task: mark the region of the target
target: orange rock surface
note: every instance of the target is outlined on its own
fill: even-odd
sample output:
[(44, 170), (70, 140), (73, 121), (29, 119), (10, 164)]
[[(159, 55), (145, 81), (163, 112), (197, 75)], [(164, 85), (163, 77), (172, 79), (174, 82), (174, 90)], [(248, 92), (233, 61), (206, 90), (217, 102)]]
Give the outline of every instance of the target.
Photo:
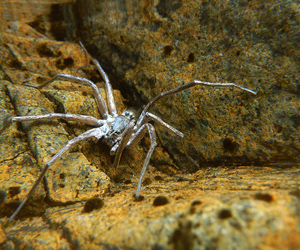
[[(271, 164), (243, 166), (235, 163), (230, 166), (204, 167), (192, 173), (182, 173), (176, 163), (185, 164), (184, 169), (189, 169), (188, 160), (175, 159), (159, 144), (145, 176), (140, 199), (136, 200), (134, 196), (140, 171), (150, 139), (146, 138), (136, 148), (125, 152), (119, 169), (112, 169), (113, 160), (106, 145), (89, 141), (82, 143), (65, 154), (48, 172), (45, 179), (16, 219), (8, 225), (4, 226), (10, 216), (31, 188), (45, 164), (68, 140), (86, 131), (89, 127), (72, 122), (63, 121), (14, 123), (7, 126), (9, 117), (20, 115), (34, 115), (55, 112), (78, 113), (101, 118), (89, 87), (58, 80), (46, 88), (39, 90), (23, 86), (24, 81), (38, 85), (57, 73), (71, 74), (91, 79), (105, 95), (101, 78), (78, 44), (66, 42), (58, 42), (48, 38), (22, 22), (15, 22), (1, 34), (0, 84), (0, 249), (218, 249), (300, 249), (300, 170), (297, 164)], [(237, 152), (243, 154), (242, 148), (257, 148), (242, 126), (237, 132), (245, 135), (239, 141), (240, 147), (232, 149), (237, 141), (231, 138), (217, 145), (211, 152), (209, 139), (222, 140), (223, 132), (216, 139), (214, 126), (209, 119), (201, 123), (198, 136), (205, 137), (204, 152), (214, 155), (218, 151), (230, 157)], [(176, 50), (165, 39), (161, 57), (178, 58), (168, 64), (159, 62), (148, 67), (146, 79), (158, 71), (158, 80), (169, 76), (167, 72), (182, 64)], [(247, 116), (246, 106), (252, 109), (258, 101), (244, 103), (240, 97), (229, 96), (235, 103), (228, 103), (229, 123), (238, 121), (238, 115)], [(150, 96), (141, 90), (149, 85), (145, 80), (144, 86), (139, 85), (143, 69), (138, 65), (136, 69), (127, 71), (126, 80), (137, 85), (137, 94)], [(147, 1), (143, 1), (145, 20), (164, 21)], [(192, 63), (193, 55), (183, 55), (190, 63), (184, 66), (186, 74), (181, 75), (182, 79), (189, 79), (198, 66)], [(176, 114), (184, 118), (187, 113), (179, 109), (173, 112), (166, 101), (161, 111), (166, 111), (170, 121), (177, 121)], [(124, 110), (128, 103), (121, 95), (118, 89), (114, 93), (119, 113)], [(187, 110), (194, 109), (202, 115), (215, 116), (195, 102), (189, 102)], [(184, 92), (180, 97), (182, 101), (188, 103), (189, 97), (201, 95), (197, 92)], [(195, 143), (194, 132), (193, 127), (187, 135), (191, 144)], [(276, 156), (273, 146), (269, 151), (271, 157), (285, 157), (284, 152)], [(194, 3), (183, 2), (185, 15)], [(159, 93), (163, 87), (154, 81), (155, 93)], [(209, 69), (205, 69), (209, 80), (215, 79)], [(198, 126), (194, 118), (189, 120), (191, 127)], [(282, 110), (293, 113), (288, 103)], [(270, 131), (270, 124), (265, 124), (262, 131)], [(260, 102), (265, 102), (266, 95), (258, 96)], [(152, 35), (159, 44), (163, 40), (158, 36)], [(199, 100), (204, 100), (210, 92), (205, 92)], [(278, 100), (284, 100), (282, 93), (277, 93)], [(112, 60), (118, 61), (118, 54), (113, 54)], [(299, 130), (291, 130), (295, 139)], [(111, 75), (115, 81), (119, 68), (115, 68), (116, 75)], [(145, 51), (149, 52), (155, 47), (146, 47)], [(277, 126), (279, 137), (284, 135)], [(130, 38), (123, 36), (124, 44)], [(214, 57), (215, 64), (222, 59)], [(119, 43), (119, 37), (115, 37), (115, 44)], [(182, 51), (189, 51), (188, 44)], [(264, 116), (271, 116), (271, 109)], [(219, 97), (212, 100), (217, 102)]]

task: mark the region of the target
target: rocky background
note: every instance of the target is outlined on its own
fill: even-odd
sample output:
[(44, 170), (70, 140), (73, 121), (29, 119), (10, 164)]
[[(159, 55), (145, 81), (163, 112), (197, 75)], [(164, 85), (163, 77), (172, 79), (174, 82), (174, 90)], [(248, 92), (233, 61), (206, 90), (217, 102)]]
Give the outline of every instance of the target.
[(7, 249), (17, 248), (50, 249), (232, 249), (300, 249), (299, 152), (299, 29), (300, 15), (298, 2), (290, 1), (113, 1), (58, 1), (44, 0), (34, 4), (29, 1), (8, 1), (0, 4), (2, 17), (1, 35), (0, 162), (0, 214), (3, 225), (33, 184), (44, 165), (67, 141), (89, 129), (86, 125), (61, 120), (48, 122), (30, 122), (8, 124), (9, 117), (52, 113), (78, 113), (100, 118), (91, 89), (87, 86), (58, 81), (40, 91), (23, 85), (26, 81), (38, 85), (58, 73), (64, 73), (85, 77), (96, 83), (104, 95), (103, 82), (96, 69), (79, 46), (77, 41), (82, 41), (88, 50), (101, 64), (111, 80), (119, 113), (131, 105), (139, 110), (157, 95), (195, 79), (213, 82), (232, 82), (256, 91), (256, 96), (237, 89), (205, 87), (194, 87), (158, 102), (151, 111), (185, 134), (190, 156), (200, 165), (200, 170), (185, 157), (180, 140), (156, 125), (159, 144), (152, 158), (142, 189), (143, 200), (137, 201), (133, 198), (142, 164), (149, 145), (147, 136), (136, 148), (125, 152), (119, 169), (112, 169), (113, 160), (106, 145), (91, 140), (74, 147), (52, 166), (45, 179), (14, 223), (0, 230), (0, 247)]
[[(227, 164), (263, 164), (270, 163), (285, 165), (299, 162), (299, 63), (299, 33), (300, 35), (298, 5), (292, 1), (271, 2), (251, 1), (240, 1), (157, 1), (153, 4), (145, 1), (142, 6), (132, 1), (107, 1), (95, 2), (77, 1), (75, 7), (79, 6), (77, 15), (82, 17), (76, 33), (73, 37), (83, 39), (86, 44), (96, 47), (94, 53), (111, 76), (115, 85), (129, 101), (131, 105), (141, 107), (161, 92), (174, 88), (195, 79), (214, 82), (233, 82), (259, 92), (256, 97), (234, 89), (195, 87), (180, 93), (173, 97), (160, 101), (152, 111), (184, 133), (189, 144), (189, 154), (202, 166)], [(174, 164), (182, 169), (194, 169), (187, 164), (177, 138), (167, 133), (164, 129), (157, 128), (161, 143), (174, 160)], [(160, 166), (165, 163), (163, 159), (154, 158), (153, 162)]]

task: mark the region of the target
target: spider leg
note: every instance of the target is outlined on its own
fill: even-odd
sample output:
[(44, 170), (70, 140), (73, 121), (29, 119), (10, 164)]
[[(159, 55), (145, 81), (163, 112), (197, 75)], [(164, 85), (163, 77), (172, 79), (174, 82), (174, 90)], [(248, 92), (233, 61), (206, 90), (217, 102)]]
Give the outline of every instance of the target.
[(116, 117), (117, 115), (116, 107), (113, 95), (113, 90), (108, 77), (107, 75), (101, 66), (99, 62), (90, 55), (84, 46), (81, 41), (79, 41), (80, 45), (96, 66), (103, 79), (105, 80), (106, 91), (108, 100), (108, 105), (112, 116)]
[(168, 124), (162, 120), (162, 119), (151, 113), (147, 112), (145, 116), (146, 117), (146, 121), (147, 123), (150, 119), (151, 120), (160, 125), (166, 129), (180, 138), (183, 148), (185, 155), (191, 162), (199, 168), (200, 168), (199, 164), (197, 164), (193, 158), (188, 155), (187, 148), (187, 143), (185, 139), (184, 138), (184, 134), (178, 130)]
[(237, 85), (234, 83), (214, 83), (201, 81), (197, 80), (193, 80), (193, 81), (174, 89), (169, 91), (164, 92), (160, 94), (151, 100), (143, 110), (137, 122), (137, 127), (140, 127), (144, 122), (145, 116), (149, 109), (153, 106), (155, 102), (163, 98), (176, 93), (192, 87), (198, 85), (203, 85), (217, 87), (234, 87), (251, 93), (255, 95), (257, 94), (257, 93), (247, 88)]
[(91, 81), (87, 79), (79, 77), (66, 74), (57, 74), (57, 75), (50, 79), (44, 83), (40, 85), (24, 84), (24, 85), (35, 88), (40, 89), (55, 81), (56, 80), (63, 80), (72, 82), (77, 83), (84, 83), (89, 84), (92, 88), (98, 107), (101, 114), (104, 119), (107, 119), (108, 117), (108, 111), (103, 97), (97, 86)]
[(149, 149), (145, 160), (143, 166), (142, 171), (141, 171), (139, 180), (136, 195), (136, 197), (138, 197), (140, 192), (142, 180), (150, 160), (152, 154), (157, 144), (156, 138), (155, 129), (153, 125), (149, 123), (146, 123), (142, 125), (140, 129), (133, 135), (132, 136), (127, 144), (129, 147), (136, 145), (143, 137), (147, 131), (148, 131), (150, 138), (150, 149)]
[[(128, 126), (125, 130), (122, 135), (122, 138), (118, 146), (115, 157), (113, 167), (116, 169), (118, 167), (122, 153), (128, 142), (131, 137), (131, 136), (133, 129), (134, 125), (135, 125), (133, 121), (131, 122), (130, 122)], [(115, 149), (114, 147), (111, 150), (112, 155), (115, 151)]]
[(95, 126), (99, 127), (99, 126), (103, 125), (103, 121), (90, 116), (81, 115), (71, 114), (51, 113), (50, 114), (33, 116), (22, 116), (12, 117), (11, 116), (10, 121), (13, 122), (32, 121), (43, 120), (64, 119), (67, 120), (80, 122), (91, 126)]
[(26, 202), (30, 197), (36, 188), (40, 183), (45, 175), (50, 166), (57, 160), (68, 150), (74, 145), (79, 142), (82, 141), (86, 140), (92, 137), (97, 137), (95, 138), (99, 139), (106, 133), (103, 131), (99, 129), (101, 128), (96, 128), (89, 130), (82, 134), (77, 137), (76, 137), (71, 140), (60, 150), (46, 163), (44, 168), (42, 172), (32, 188), (31, 189), (27, 195), (27, 196), (22, 202), (16, 210), (11, 216), (8, 221), (8, 223), (13, 220), (18, 213), (25, 204)]

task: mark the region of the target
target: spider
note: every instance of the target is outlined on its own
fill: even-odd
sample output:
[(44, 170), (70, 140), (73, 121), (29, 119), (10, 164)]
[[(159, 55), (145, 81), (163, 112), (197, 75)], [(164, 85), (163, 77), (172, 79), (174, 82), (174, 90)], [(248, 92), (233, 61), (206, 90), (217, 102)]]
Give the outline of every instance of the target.
[[(40, 89), (57, 80), (61, 80), (90, 85), (92, 89), (99, 110), (103, 119), (99, 119), (89, 116), (74, 114), (51, 113), (43, 115), (31, 116), (19, 116), (10, 118), (10, 122), (18, 122), (43, 120), (62, 119), (79, 122), (96, 127), (87, 131), (72, 139), (47, 162), (42, 172), (29, 192), (24, 200), (20, 204), (16, 210), (9, 219), (8, 222), (12, 221), (40, 183), (51, 165), (55, 162), (74, 145), (80, 142), (91, 138), (102, 139), (111, 147), (110, 153), (115, 156), (113, 167), (117, 168), (119, 164), (122, 153), (125, 147), (133, 147), (144, 137), (145, 133), (149, 132), (150, 142), (150, 147), (147, 154), (140, 174), (135, 197), (138, 198), (140, 193), (142, 180), (150, 160), (152, 154), (157, 144), (155, 128), (149, 121), (151, 121), (163, 127), (171, 133), (179, 137), (184, 145), (184, 134), (178, 130), (171, 126), (155, 115), (149, 112), (152, 106), (159, 100), (166, 97), (197, 85), (203, 85), (217, 87), (234, 87), (250, 93), (256, 95), (256, 92), (232, 83), (216, 83), (194, 80), (186, 84), (171, 90), (161, 93), (153, 99), (145, 106), (137, 120), (132, 111), (126, 110), (120, 115), (117, 113), (113, 95), (113, 90), (107, 75), (97, 60), (92, 57), (87, 51), (81, 42), (80, 43), (82, 48), (96, 66), (98, 70), (105, 82), (105, 87), (108, 101), (107, 105), (101, 93), (95, 84), (91, 81), (87, 79), (67, 74), (58, 74), (44, 83), (38, 86), (24, 83), (27, 86)], [(184, 147), (185, 154), (195, 165), (199, 166), (186, 152)]]

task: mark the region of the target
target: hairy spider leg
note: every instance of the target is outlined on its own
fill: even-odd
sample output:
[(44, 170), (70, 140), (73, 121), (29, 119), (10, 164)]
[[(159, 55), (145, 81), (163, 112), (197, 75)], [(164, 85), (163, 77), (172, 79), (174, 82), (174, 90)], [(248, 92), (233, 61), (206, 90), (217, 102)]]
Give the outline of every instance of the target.
[(148, 131), (150, 138), (150, 147), (148, 151), (147, 155), (144, 162), (138, 183), (138, 185), (136, 193), (136, 197), (139, 197), (140, 190), (141, 188), (142, 180), (148, 165), (152, 154), (157, 144), (155, 129), (153, 125), (149, 123), (145, 123), (140, 127), (136, 133), (132, 135), (132, 136), (127, 144), (128, 147), (131, 147), (136, 145), (144, 136), (147, 131)]
[(72, 82), (77, 83), (84, 83), (89, 84), (92, 88), (99, 110), (103, 118), (106, 119), (108, 118), (108, 111), (103, 97), (97, 86), (91, 81), (87, 79), (79, 77), (66, 74), (57, 74), (57, 75), (50, 79), (44, 83), (40, 85), (27, 84), (27, 83), (23, 85), (40, 89), (55, 81), (56, 80), (63, 80)]
[(50, 166), (57, 160), (67, 151), (74, 145), (81, 141), (83, 141), (93, 137), (97, 138), (98, 140), (102, 137), (104, 136), (107, 131), (102, 131), (100, 126), (100, 128), (96, 128), (89, 130), (82, 134), (76, 137), (71, 140), (60, 150), (46, 163), (44, 168), (42, 172), (32, 188), (31, 189), (24, 200), (23, 201), (18, 207), (16, 211), (12, 214), (7, 223), (11, 222), (25, 204), (36, 188), (40, 183), (45, 175)]
[(187, 151), (187, 146), (185, 138), (183, 133), (171, 126), (162, 120), (162, 119), (155, 115), (149, 112), (146, 112), (145, 117), (145, 122), (147, 122), (151, 120), (160, 125), (172, 133), (179, 137), (180, 137), (181, 143), (182, 143), (185, 156), (195, 165), (199, 168), (200, 168), (199, 164), (197, 164), (195, 160), (191, 157), (189, 155)]
[(156, 144), (156, 139), (154, 127), (150, 129), (148, 126), (153, 125), (146, 123), (147, 119), (153, 120), (155, 122), (161, 125), (178, 136), (182, 138), (182, 142), (184, 149), (185, 154), (189, 160), (199, 167), (199, 165), (187, 154), (186, 149), (186, 144), (184, 138), (184, 134), (179, 131), (163, 121), (163, 120), (152, 114), (148, 112), (155, 102), (162, 98), (176, 93), (192, 87), (198, 85), (205, 85), (217, 87), (234, 87), (251, 93), (256, 95), (256, 92), (241, 86), (237, 85), (234, 83), (217, 83), (205, 82), (197, 80), (188, 83), (184, 85), (169, 91), (164, 92), (160, 94), (150, 101), (143, 110), (139, 117), (135, 127), (134, 128), (134, 132), (136, 132), (135, 137), (129, 141), (128, 146), (133, 145), (139, 141), (143, 136), (140, 135), (145, 128), (144, 125), (147, 125), (148, 129), (150, 135), (151, 145), (149, 150), (141, 172), (137, 190), (136, 197), (138, 197), (140, 190), (141, 186), (141, 182), (146, 169)]
[(89, 116), (73, 114), (49, 113), (51, 114), (32, 116), (19, 116), (10, 118), (10, 121), (13, 122), (32, 121), (45, 120), (64, 119), (66, 120), (80, 122), (91, 126), (95, 126), (98, 127), (103, 125), (104, 124), (103, 120), (99, 120), (93, 117)]
[(108, 77), (107, 75), (101, 66), (99, 62), (90, 55), (80, 40), (79, 43), (85, 52), (90, 58), (96, 66), (98, 70), (105, 82), (107, 96), (108, 102), (107, 102), (112, 116), (115, 117), (118, 115), (116, 109), (116, 107), (113, 94), (113, 90)]
[(204, 85), (216, 87), (234, 87), (251, 93), (252, 94), (256, 95), (257, 93), (247, 88), (237, 85), (234, 83), (214, 83), (201, 81), (197, 80), (193, 80), (193, 81), (183, 85), (179, 87), (172, 90), (167, 91), (160, 94), (151, 100), (143, 110), (138, 119), (136, 128), (138, 128), (145, 122), (146, 114), (150, 108), (154, 105), (155, 102), (163, 98), (176, 93), (192, 87), (198, 85)]

